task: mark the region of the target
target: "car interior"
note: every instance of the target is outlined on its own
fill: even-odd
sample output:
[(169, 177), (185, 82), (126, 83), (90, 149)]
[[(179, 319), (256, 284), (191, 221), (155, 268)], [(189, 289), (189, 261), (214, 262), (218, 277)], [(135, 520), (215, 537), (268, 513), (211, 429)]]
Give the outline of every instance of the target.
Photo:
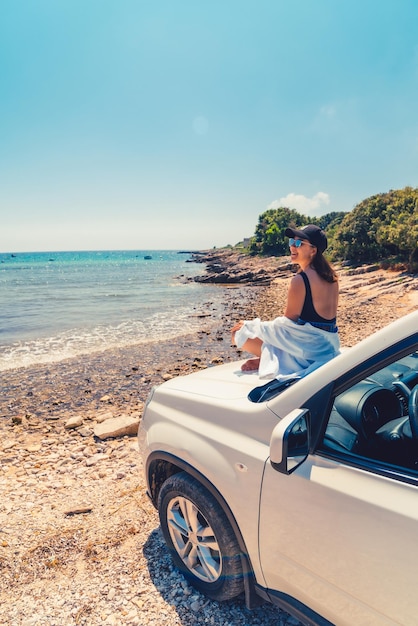
[(336, 397), (332, 409), (321, 448), (328, 451), (348, 453), (411, 469), (418, 470), (418, 350), (385, 367), (359, 382)]

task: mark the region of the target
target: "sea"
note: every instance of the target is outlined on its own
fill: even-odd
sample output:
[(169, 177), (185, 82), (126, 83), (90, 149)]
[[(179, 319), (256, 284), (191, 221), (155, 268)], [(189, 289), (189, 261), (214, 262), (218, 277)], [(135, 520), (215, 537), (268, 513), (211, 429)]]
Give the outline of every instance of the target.
[(179, 251), (154, 250), (122, 251), (0, 253), (0, 371), (57, 361), (104, 350), (160, 340), (172, 340), (179, 336), (198, 331), (202, 326), (202, 314), (209, 305), (222, 300), (222, 289), (216, 286), (194, 282), (193, 277), (204, 273), (204, 265), (193, 262), (191, 253)]

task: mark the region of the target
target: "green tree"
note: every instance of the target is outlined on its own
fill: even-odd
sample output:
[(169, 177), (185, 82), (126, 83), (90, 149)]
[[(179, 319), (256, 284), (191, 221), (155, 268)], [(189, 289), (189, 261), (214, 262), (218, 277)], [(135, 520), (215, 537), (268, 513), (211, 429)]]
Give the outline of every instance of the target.
[(410, 271), (418, 271), (418, 189), (407, 187), (400, 190), (391, 190), (387, 193), (377, 194), (362, 201), (350, 212), (331, 212), (320, 217), (309, 217), (286, 207), (269, 209), (260, 215), (249, 249), (252, 254), (281, 256), (288, 254), (288, 241), (284, 234), (286, 227), (299, 227), (308, 223), (318, 224), (326, 233), (328, 240), (328, 255), (334, 260), (349, 260), (354, 263), (372, 263), (392, 259), (405, 263)]
[(412, 271), (415, 266), (415, 259), (418, 254), (418, 189), (407, 187), (401, 190), (392, 190), (386, 193), (372, 196), (364, 200), (348, 213), (332, 233), (332, 250), (334, 258), (348, 259), (355, 263), (374, 262), (393, 257), (405, 262)]
[(285, 229), (289, 226), (301, 226), (309, 222), (309, 218), (299, 213), (295, 210), (284, 207), (280, 207), (275, 209), (269, 209), (258, 217), (259, 219), (251, 246), (251, 252), (254, 254), (280, 256), (288, 254), (288, 246), (287, 239), (284, 234)]

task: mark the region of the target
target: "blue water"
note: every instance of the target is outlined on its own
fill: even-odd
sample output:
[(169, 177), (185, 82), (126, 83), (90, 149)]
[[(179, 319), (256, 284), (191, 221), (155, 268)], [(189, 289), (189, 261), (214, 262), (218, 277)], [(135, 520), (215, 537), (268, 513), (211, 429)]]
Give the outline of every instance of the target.
[(198, 315), (207, 312), (208, 303), (221, 299), (222, 291), (215, 286), (196, 283), (186, 279), (203, 273), (205, 266), (187, 261), (191, 255), (168, 251), (95, 251), (91, 252), (56, 252), (0, 254), (0, 371), (38, 363), (58, 361), (66, 358), (107, 349), (164, 339), (171, 339), (199, 329), (203, 323)]

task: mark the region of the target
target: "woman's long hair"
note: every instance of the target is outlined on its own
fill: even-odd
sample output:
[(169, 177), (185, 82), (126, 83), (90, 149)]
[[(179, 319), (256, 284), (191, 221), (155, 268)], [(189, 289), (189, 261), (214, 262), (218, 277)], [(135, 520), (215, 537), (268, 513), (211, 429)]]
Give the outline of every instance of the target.
[(333, 283), (338, 281), (338, 277), (335, 271), (319, 249), (317, 249), (316, 255), (310, 265), (315, 269), (319, 276), (329, 283)]

